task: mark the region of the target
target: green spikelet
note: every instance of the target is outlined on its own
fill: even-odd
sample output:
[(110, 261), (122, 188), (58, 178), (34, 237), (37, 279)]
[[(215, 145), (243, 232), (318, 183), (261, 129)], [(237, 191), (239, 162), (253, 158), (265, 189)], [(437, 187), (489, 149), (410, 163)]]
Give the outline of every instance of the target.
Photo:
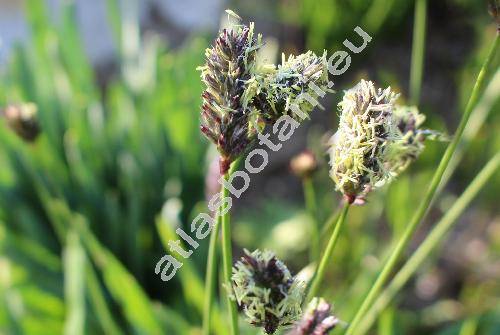
[(320, 57), (316, 56), (311, 50), (298, 56), (290, 55), (287, 61), (283, 56), (282, 64), (272, 71), (267, 68), (264, 75), (258, 75), (255, 79), (258, 84), (259, 90), (256, 94), (254, 105), (261, 112), (263, 117), (268, 123), (272, 123), (283, 115), (289, 115), (300, 121), (290, 108), (293, 103), (297, 104), (301, 111), (308, 115), (314, 107), (309, 100), (302, 98), (307, 95), (317, 100), (318, 95), (312, 87), (325, 92), (329, 91), (327, 87), (328, 79), (326, 52)]
[(399, 95), (391, 91), (390, 87), (383, 89), (376, 89), (373, 82), (362, 80), (355, 87), (345, 92), (343, 99), (339, 104), (339, 109), (341, 113), (338, 130), (331, 140), (329, 149), (331, 169), (330, 174), (336, 185), (337, 189), (343, 193), (350, 202), (364, 197), (371, 190), (385, 184), (407, 168), (409, 164), (417, 158), (424, 148), (424, 140), (435, 133), (431, 131), (418, 129), (425, 119), (415, 107), (399, 106), (394, 105)]

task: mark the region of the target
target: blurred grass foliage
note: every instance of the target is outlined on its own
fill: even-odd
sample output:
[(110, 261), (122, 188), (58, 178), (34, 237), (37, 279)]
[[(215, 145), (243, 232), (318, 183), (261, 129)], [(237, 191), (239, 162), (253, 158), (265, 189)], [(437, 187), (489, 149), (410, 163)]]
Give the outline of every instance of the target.
[[(140, 36), (136, 0), (107, 0), (108, 19), (114, 36), (119, 73), (103, 86), (88, 60), (76, 22), (74, 1), (61, 1), (61, 19), (54, 23), (43, 0), (25, 0), (25, 11), (31, 33), (29, 41), (15, 49), (6, 67), (0, 71), (0, 106), (26, 101), (37, 103), (42, 133), (35, 143), (24, 143), (0, 121), (0, 334), (155, 334), (194, 335), (200, 332), (203, 303), (203, 274), (208, 240), (203, 242), (193, 257), (185, 261), (175, 280), (165, 285), (153, 271), (155, 263), (167, 250), (168, 239), (176, 239), (175, 230), (206, 209), (204, 198), (207, 147), (198, 130), (201, 83), (196, 67), (203, 63), (204, 49), (210, 42), (201, 37), (190, 38), (176, 50), (171, 50), (155, 35)], [(371, 197), (368, 205), (353, 209), (325, 277), (324, 296), (333, 302), (340, 319), (349, 320), (374, 279), (392, 243), (404, 229), (442, 153), (442, 143), (430, 144), (418, 162), (395, 182)], [(487, 256), (477, 259), (460, 254), (448, 262), (464, 262), (459, 288), (428, 300), (417, 297), (419, 284), (440, 266), (427, 264), (404, 294), (384, 312), (377, 327), (380, 334), (467, 334), (476, 327), (484, 334), (500, 334), (500, 307), (482, 306), (480, 302), (500, 294), (497, 279), (488, 271), (500, 249), (500, 224), (495, 222), (486, 240)], [(300, 10), (290, 10), (290, 1), (282, 1), (278, 8), (279, 20), (300, 25), (304, 29), (306, 47), (318, 51), (336, 49), (358, 24), (374, 35), (394, 35), (413, 11), (413, 2), (389, 0), (362, 1), (300, 0)], [(297, 272), (307, 265), (310, 218), (301, 203), (263, 196), (255, 208), (241, 208), (234, 222), (234, 242), (239, 248), (271, 248)], [(499, 86), (498, 79), (480, 105), (484, 110), (475, 133), (469, 134), (451, 186), (430, 214), (430, 224), (450, 207), (450, 202), (461, 192), (486, 160), (500, 149), (500, 115)], [(479, 236), (486, 220), (498, 214), (499, 174), (485, 189), (466, 222), (478, 220), (477, 227), (461, 228), (456, 237), (460, 243), (472, 243), (459, 233)], [(487, 48), (484, 23), (475, 26), (477, 43), (456, 78), (459, 105), (466, 102), (474, 76)], [(323, 222), (339, 202), (323, 162), (314, 182), (318, 200), (318, 221)], [(456, 127), (445, 120), (459, 120), (455, 111), (435, 111), (423, 104), (430, 128), (452, 131)], [(223, 302), (214, 307), (212, 333), (219, 335), (228, 334)], [(479, 11), (476, 0), (455, 0), (451, 1), (474, 14)], [(399, 77), (389, 69), (375, 69), (387, 82)], [(256, 334), (256, 330), (241, 323), (242, 334)], [(403, 83), (390, 82), (395, 87), (405, 87)], [(310, 149), (322, 152), (316, 144)]]
[[(182, 302), (173, 310), (149, 297), (168, 301), (182, 298), (175, 290), (167, 290), (152, 270), (159, 255), (164, 253), (164, 246), (154, 228), (154, 222), (166, 200), (178, 198), (183, 209), (175, 214), (183, 222), (203, 194), (203, 171), (205, 146), (198, 132), (199, 93), (202, 87), (195, 67), (202, 63), (206, 40), (190, 39), (179, 51), (171, 52), (157, 39), (142, 40), (138, 49), (125, 49), (123, 41), (132, 37), (121, 34), (138, 28), (138, 23), (120, 11), (116, 1), (108, 1), (109, 15), (115, 34), (122, 76), (112, 79), (104, 89), (99, 87), (82, 45), (76, 22), (76, 7), (73, 1), (61, 2), (61, 19), (56, 23), (50, 21), (44, 1), (28, 0), (24, 4), (31, 35), (28, 42), (17, 48), (1, 74), (0, 87), (0, 105), (34, 100), (40, 109), (38, 115), (43, 133), (34, 144), (25, 144), (2, 124), (0, 131), (2, 169), (0, 173), (1, 281), (0, 330), (11, 334), (65, 334), (102, 333), (108, 334), (135, 333), (140, 334), (185, 333), (200, 316)], [(185, 301), (200, 306), (201, 277), (194, 267), (189, 272), (187, 263), (181, 274), (186, 293), (197, 283), (199, 288)]]

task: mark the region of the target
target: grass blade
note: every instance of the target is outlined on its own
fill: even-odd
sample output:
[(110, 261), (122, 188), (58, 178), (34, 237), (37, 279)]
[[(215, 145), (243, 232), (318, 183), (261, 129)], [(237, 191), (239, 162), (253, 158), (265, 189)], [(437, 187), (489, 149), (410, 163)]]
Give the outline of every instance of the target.
[(67, 310), (64, 330), (64, 334), (69, 335), (83, 335), (85, 332), (85, 253), (78, 236), (75, 231), (70, 230), (67, 235), (66, 246), (64, 252), (65, 297)]
[(425, 43), (426, 26), (427, 4), (427, 0), (416, 0), (415, 5), (415, 12), (413, 36), (412, 55), (410, 77), (410, 102), (414, 105), (419, 105), (422, 83), (424, 63)]

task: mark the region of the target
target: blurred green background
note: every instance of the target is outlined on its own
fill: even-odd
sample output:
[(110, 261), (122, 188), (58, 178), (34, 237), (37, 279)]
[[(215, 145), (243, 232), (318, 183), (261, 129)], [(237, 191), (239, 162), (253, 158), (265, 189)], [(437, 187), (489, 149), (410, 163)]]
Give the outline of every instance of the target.
[[(306, 213), (300, 180), (291, 174), (287, 165), (293, 156), (308, 147), (318, 155), (321, 165), (313, 180), (318, 198), (317, 221), (324, 222), (341, 200), (328, 176), (323, 138), (335, 131), (340, 94), (361, 78), (375, 80), (379, 86), (390, 85), (407, 100), (414, 5), (412, 1), (376, 0), (182, 1), (97, 0), (85, 1), (0, 0), (0, 17), (8, 18), (13, 11), (19, 14), (27, 33), (0, 54), (0, 108), (28, 101), (37, 104), (41, 134), (32, 144), (22, 140), (0, 118), (0, 334), (200, 334), (207, 238), (171, 282), (164, 283), (154, 272), (155, 263), (166, 253), (166, 244), (178, 226), (187, 227), (192, 218), (206, 209), (205, 197), (214, 191), (216, 153), (198, 131), (202, 86), (196, 67), (204, 62), (204, 49), (210, 45), (227, 8), (235, 10), (245, 22), (256, 21), (256, 30), (264, 34), (268, 59), (309, 50), (332, 53), (342, 48), (343, 39), (355, 37), (353, 30), (358, 24), (374, 38), (367, 49), (353, 57), (353, 65), (335, 83), (335, 92), (322, 101), (326, 111), (317, 110), (280, 152), (270, 154), (270, 165), (261, 174), (253, 176), (249, 190), (234, 204), (233, 237), (236, 258), (244, 248), (271, 248), (297, 273), (307, 265), (311, 217)], [(446, 242), (383, 314), (372, 334), (500, 334), (500, 177), (498, 173), (462, 217)], [(416, 164), (388, 187), (370, 195), (368, 204), (352, 210), (326, 278), (323, 291), (341, 320), (349, 320), (373, 279), (392, 241), (397, 238), (412, 214), (441, 157), (445, 143), (430, 143)], [(427, 116), (426, 127), (453, 133), (496, 28), (483, 0), (429, 1), (423, 84), (420, 108)], [(416, 236), (409, 255), (492, 154), (500, 150), (500, 77), (497, 60), (480, 104), (484, 120), (477, 116), (471, 121), (479, 130), (469, 133), (456, 171)], [(214, 334), (227, 334), (222, 304), (215, 313)], [(82, 26), (82, 8), (101, 7), (101, 15)], [(101, 33), (110, 35), (104, 57), (94, 50)], [(15, 35), (17, 27), (2, 24), (0, 34)], [(107, 31), (86, 30), (97, 24)], [(257, 334), (256, 330), (245, 327), (244, 334)]]

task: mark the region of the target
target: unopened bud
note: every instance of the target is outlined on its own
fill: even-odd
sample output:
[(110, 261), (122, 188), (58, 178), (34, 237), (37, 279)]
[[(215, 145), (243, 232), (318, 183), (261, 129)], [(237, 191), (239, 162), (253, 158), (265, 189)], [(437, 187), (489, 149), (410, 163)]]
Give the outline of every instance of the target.
[(31, 142), (35, 141), (40, 132), (39, 124), (37, 118), (37, 113), (38, 107), (33, 103), (25, 103), (21, 104), (15, 105), (10, 105), (5, 108), (2, 113), (9, 127), (20, 137), (26, 141)]
[(318, 167), (318, 163), (316, 157), (313, 152), (309, 150), (305, 150), (293, 158), (290, 163), (290, 168), (293, 173), (297, 176), (301, 178), (309, 177), (316, 171)]
[(497, 25), (497, 32), (499, 32), (500, 34), (500, 18), (499, 9), (500, 5), (499, 4), (499, 0), (489, 0), (488, 6), (488, 10), (490, 14), (494, 19)]

